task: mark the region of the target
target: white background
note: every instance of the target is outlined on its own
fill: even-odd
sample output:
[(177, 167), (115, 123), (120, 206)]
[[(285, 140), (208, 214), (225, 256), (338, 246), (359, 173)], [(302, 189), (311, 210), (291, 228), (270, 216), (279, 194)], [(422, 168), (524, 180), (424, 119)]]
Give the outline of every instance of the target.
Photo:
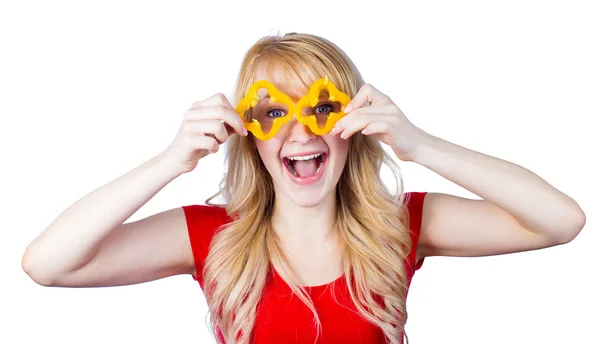
[[(412, 343), (600, 343), (597, 252), (598, 128), (600, 84), (599, 52), (600, 12), (593, 1), (370, 1), (354, 5), (340, 1), (296, 1), (195, 2), (106, 1), (93, 3), (74, 1), (6, 1), (0, 7), (0, 129), (2, 168), (0, 243), (1, 264), (0, 343), (212, 343), (205, 322), (207, 310), (200, 286), (187, 274), (132, 286), (82, 289), (41, 287), (21, 270), (21, 257), (27, 245), (72, 203), (159, 153), (171, 142), (189, 105), (220, 91), (230, 97), (244, 52), (261, 36), (293, 31), (317, 34), (338, 44), (354, 61), (367, 81), (392, 98), (412, 122), (426, 131), (447, 140), (525, 166), (579, 202), (588, 217), (586, 227), (574, 241), (561, 247), (486, 258), (429, 258), (415, 276), (408, 298), (409, 319), (407, 329)], [(176, 206), (201, 203), (216, 191), (223, 171), (223, 150), (202, 160), (196, 170), (173, 181), (128, 220), (133, 221)], [(435, 191), (476, 198), (473, 194), (418, 164), (400, 162), (407, 191)]]

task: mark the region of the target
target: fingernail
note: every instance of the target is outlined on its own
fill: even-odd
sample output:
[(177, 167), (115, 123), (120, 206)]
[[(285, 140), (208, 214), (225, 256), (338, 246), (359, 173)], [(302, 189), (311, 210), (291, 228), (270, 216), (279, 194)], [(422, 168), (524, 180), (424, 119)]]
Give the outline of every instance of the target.
[(330, 131), (330, 132), (329, 134), (333, 136), (334, 135), (336, 134), (338, 129), (335, 127)]
[(248, 134), (248, 132), (246, 128), (244, 128), (244, 136), (247, 136)]
[(352, 108), (351, 104), (348, 104), (344, 109), (343, 111), (346, 113), (349, 113), (352, 109)]

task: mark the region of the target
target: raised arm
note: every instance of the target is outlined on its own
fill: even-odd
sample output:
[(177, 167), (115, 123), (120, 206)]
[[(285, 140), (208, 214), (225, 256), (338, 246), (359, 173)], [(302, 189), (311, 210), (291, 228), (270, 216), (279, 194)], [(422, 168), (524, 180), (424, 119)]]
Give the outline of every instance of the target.
[(433, 136), (429, 135), (414, 157), (414, 161), (481, 197), (483, 199), (470, 199), (439, 193), (428, 193), (424, 199), (423, 219), (417, 256), (483, 256), (531, 250), (567, 243), (576, 237), (585, 224), (585, 214), (574, 200), (548, 183), (532, 172), (516, 164), (471, 150)]
[(165, 186), (179, 175), (192, 171), (198, 165), (198, 160), (211, 153), (217, 152), (220, 144), (224, 143), (232, 133), (246, 135), (242, 120), (223, 94), (215, 95), (193, 105), (185, 114), (178, 134), (166, 150), (131, 171), (78, 200), (55, 219), (27, 248), (22, 259), (23, 270), (38, 284), (52, 286), (101, 286), (131, 284), (183, 273), (193, 273), (194, 261), (188, 235), (185, 215), (181, 208), (172, 209), (135, 222), (124, 224), (126, 220)]
[[(158, 245), (165, 235), (171, 232), (181, 232), (181, 222), (182, 212), (179, 210), (131, 223), (122, 224), (135, 212), (178, 175), (162, 155), (158, 155), (117, 179), (88, 194), (73, 204), (57, 217), (27, 248), (22, 260), (23, 270), (38, 284), (49, 286), (94, 286), (143, 281), (147, 276), (123, 275), (116, 272), (108, 273), (120, 268), (133, 271), (141, 265), (142, 258), (149, 258), (156, 254), (150, 249), (161, 251)], [(185, 254), (170, 269), (184, 272), (186, 259)], [(175, 225), (168, 223), (175, 219)], [(167, 229), (170, 225), (172, 230), (160, 231)], [(182, 245), (180, 236), (178, 245)]]
[(482, 200), (475, 200), (439, 193), (428, 193), (424, 198), (421, 232), (417, 252), (417, 261), (427, 256), (445, 255), (458, 256), (480, 256), (530, 250), (566, 243), (575, 238), (584, 226), (586, 219), (584, 213), (575, 200), (555, 188), (534, 173), (516, 164), (462, 147), (429, 134), (411, 123), (389, 96), (382, 93), (370, 84), (364, 84), (344, 110), (347, 114), (337, 122), (330, 135), (340, 133), (340, 138), (347, 138), (360, 131), (363, 135), (373, 135), (389, 146), (400, 160), (418, 163), (479, 196)]

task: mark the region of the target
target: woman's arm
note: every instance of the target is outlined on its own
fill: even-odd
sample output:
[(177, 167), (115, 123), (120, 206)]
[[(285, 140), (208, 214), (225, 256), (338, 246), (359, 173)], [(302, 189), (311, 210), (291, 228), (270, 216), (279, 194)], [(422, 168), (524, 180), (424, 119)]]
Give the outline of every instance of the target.
[[(210, 97), (195, 103), (185, 114), (178, 132), (172, 143), (161, 153), (117, 179), (87, 195), (69, 207), (43, 232), (29, 245), (22, 259), (23, 269), (37, 282), (44, 285), (110, 285), (135, 283), (180, 273), (193, 273), (194, 262), (187, 233), (187, 226), (182, 208), (174, 208), (135, 222), (122, 225), (126, 220), (175, 178), (196, 168), (199, 160), (207, 155), (218, 151), (219, 145), (223, 143), (233, 134), (247, 135), (243, 122), (225, 96), (218, 93)], [(144, 259), (151, 255), (151, 259)]]
[(329, 135), (340, 133), (340, 137), (345, 139), (360, 131), (365, 135), (373, 135), (392, 148), (398, 159), (418, 163), (479, 196), (483, 200), (473, 200), (440, 193), (429, 193), (424, 197), (422, 225), (417, 252), (417, 262), (423, 257), (437, 255), (468, 256), (490, 255), (536, 249), (569, 242), (580, 232), (586, 221), (584, 213), (573, 199), (558, 190), (530, 171), (515, 164), (462, 147), (429, 134), (411, 123), (389, 96), (382, 93), (370, 84), (364, 84), (343, 111), (348, 114), (339, 120)]
[(23, 269), (39, 284), (50, 285), (58, 278), (78, 269), (87, 263), (94, 257), (104, 241), (114, 229), (121, 225), (165, 186), (179, 175), (173, 165), (160, 154), (154, 157), (115, 180), (88, 194), (73, 204), (55, 219), (27, 248), (22, 260)]
[(473, 200), (440, 193), (428, 193), (424, 199), (423, 219), (417, 259), (427, 256), (445, 255), (460, 256), (483, 256), (537, 249), (569, 242), (578, 235), (586, 221), (585, 214), (574, 200), (548, 183), (532, 172), (516, 164), (474, 151), (426, 133), (423, 143), (415, 153), (413, 161), (435, 172), (445, 178), (480, 196), (483, 200)]

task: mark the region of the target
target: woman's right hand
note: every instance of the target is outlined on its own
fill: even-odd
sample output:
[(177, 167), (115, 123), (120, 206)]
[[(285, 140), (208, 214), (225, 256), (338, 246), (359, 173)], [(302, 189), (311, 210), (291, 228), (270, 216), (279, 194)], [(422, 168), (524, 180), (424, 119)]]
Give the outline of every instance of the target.
[(224, 143), (233, 132), (247, 137), (248, 133), (241, 118), (234, 108), (223, 94), (218, 93), (208, 98), (193, 104), (191, 109), (186, 112), (177, 136), (162, 154), (168, 160), (177, 166), (181, 174), (192, 171), (197, 165), (199, 160), (209, 154), (217, 152), (220, 144)]

